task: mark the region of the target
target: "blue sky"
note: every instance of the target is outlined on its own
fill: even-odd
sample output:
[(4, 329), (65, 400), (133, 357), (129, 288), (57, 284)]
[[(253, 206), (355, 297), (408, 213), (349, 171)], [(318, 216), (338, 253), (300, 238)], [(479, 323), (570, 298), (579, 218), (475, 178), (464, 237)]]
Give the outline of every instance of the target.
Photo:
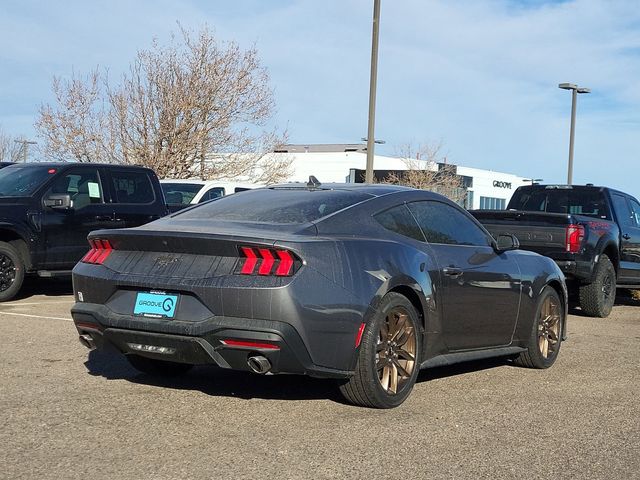
[[(574, 183), (592, 182), (619, 188), (640, 198), (640, 10), (637, 0), (516, 1), (502, 0), (382, 0), (376, 137), (388, 142), (377, 152), (391, 154), (406, 143), (442, 142), (451, 163), (507, 172), (557, 183), (566, 181), (570, 106), (570, 93), (557, 88), (559, 82), (571, 82), (590, 87), (593, 93), (579, 96), (574, 169)], [(268, 0), (166, 1), (49, 1), (3, 1), (0, 7), (0, 126), (9, 134), (35, 136), (32, 126), (39, 104), (51, 101), (51, 76), (85, 72), (97, 65), (108, 68), (113, 77), (124, 70), (139, 48), (148, 47), (153, 37), (166, 40), (178, 21), (190, 29), (208, 23), (222, 40), (234, 40), (247, 47), (255, 44), (270, 73), (278, 107), (275, 122), (288, 129), (291, 143), (331, 143), (356, 142), (366, 134), (373, 0)]]

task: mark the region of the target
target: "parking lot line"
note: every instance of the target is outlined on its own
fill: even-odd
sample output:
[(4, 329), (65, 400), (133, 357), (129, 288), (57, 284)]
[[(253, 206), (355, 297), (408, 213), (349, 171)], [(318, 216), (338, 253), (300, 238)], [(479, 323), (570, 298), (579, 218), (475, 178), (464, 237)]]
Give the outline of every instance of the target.
[(73, 303), (73, 300), (69, 300), (65, 301), (53, 301), (31, 302), (5, 302), (1, 304), (0, 303), (0, 308), (4, 306), (20, 306), (31, 305), (54, 304), (58, 304)]
[(0, 312), (5, 314), (8, 315), (13, 315), (18, 316), (35, 318), (44, 319), (58, 320), (71, 322), (74, 321), (70, 318), (58, 317), (43, 316), (30, 314), (19, 313), (13, 312), (1, 312), (0, 310)]

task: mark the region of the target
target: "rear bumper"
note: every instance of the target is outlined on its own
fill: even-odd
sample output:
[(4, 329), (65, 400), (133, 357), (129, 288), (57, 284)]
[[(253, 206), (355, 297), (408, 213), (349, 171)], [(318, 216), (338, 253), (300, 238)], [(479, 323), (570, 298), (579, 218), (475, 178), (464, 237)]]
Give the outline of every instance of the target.
[(575, 275), (577, 266), (575, 261), (556, 260), (556, 264), (558, 265), (565, 276), (573, 276)]
[[(232, 317), (216, 317), (199, 322), (183, 322), (117, 314), (104, 305), (77, 302), (72, 308), (71, 313), (79, 335), (89, 335), (96, 348), (115, 350), (124, 354), (134, 354), (157, 359), (197, 365), (216, 365), (222, 368), (249, 371), (248, 356), (261, 355), (270, 360), (272, 373), (304, 374), (325, 378), (348, 378), (353, 372), (327, 368), (315, 365), (298, 332), (290, 325), (284, 322)], [(235, 340), (234, 345), (224, 344), (225, 340)], [(248, 346), (236, 344), (247, 342), (257, 344)], [(166, 347), (161, 349), (152, 347)]]
[(582, 283), (590, 283), (593, 278), (593, 266), (594, 262), (582, 260), (562, 260), (554, 259), (554, 260), (568, 280), (576, 280)]

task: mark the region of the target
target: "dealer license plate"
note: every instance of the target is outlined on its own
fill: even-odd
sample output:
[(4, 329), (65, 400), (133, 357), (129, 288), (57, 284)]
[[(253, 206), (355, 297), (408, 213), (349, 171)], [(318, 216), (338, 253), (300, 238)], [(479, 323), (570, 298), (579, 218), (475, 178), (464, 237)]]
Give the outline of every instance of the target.
[(160, 293), (155, 293), (139, 292), (136, 297), (133, 315), (140, 315), (159, 318), (174, 318), (176, 307), (178, 299), (178, 295), (172, 295)]

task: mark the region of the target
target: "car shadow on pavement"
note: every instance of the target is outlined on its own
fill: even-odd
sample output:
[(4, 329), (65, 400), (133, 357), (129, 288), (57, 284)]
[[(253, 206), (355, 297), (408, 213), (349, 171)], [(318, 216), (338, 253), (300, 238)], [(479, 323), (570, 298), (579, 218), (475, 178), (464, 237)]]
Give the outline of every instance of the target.
[[(92, 350), (85, 365), (90, 375), (105, 377), (108, 380), (125, 380), (137, 384), (182, 390), (199, 391), (207, 395), (238, 398), (247, 400), (257, 398), (271, 400), (329, 400), (337, 403), (348, 404), (339, 393), (336, 381), (328, 379), (319, 379), (301, 375), (259, 375), (247, 372), (233, 371), (210, 366), (198, 366), (188, 373), (178, 377), (168, 377), (156, 376), (140, 373), (130, 365), (123, 355), (118, 353)], [(496, 358), (428, 369), (420, 372), (417, 382), (420, 383), (432, 380), (471, 373), (501, 366), (508, 365), (508, 360), (504, 358)]]
[(511, 364), (507, 357), (499, 357), (465, 362), (446, 366), (429, 368), (421, 371), (418, 377), (418, 383), (444, 378), (467, 374), (481, 371)]
[(19, 300), (28, 298), (33, 296), (42, 295), (49, 297), (53, 297), (71, 295), (73, 294), (72, 282), (70, 277), (54, 278), (46, 278), (32, 277), (26, 279), (20, 291), (12, 300)]
[(261, 375), (245, 372), (227, 370), (212, 366), (198, 366), (187, 373), (178, 377), (167, 377), (150, 375), (139, 372), (130, 365), (122, 354), (92, 350), (94, 351), (89, 352), (89, 357), (85, 365), (91, 375), (104, 377), (109, 380), (126, 380), (133, 383), (174, 389), (199, 391), (207, 395), (249, 399), (257, 398), (273, 400), (309, 400), (326, 399), (340, 403), (344, 403), (337, 390), (336, 385), (332, 380), (318, 379), (301, 375)]

